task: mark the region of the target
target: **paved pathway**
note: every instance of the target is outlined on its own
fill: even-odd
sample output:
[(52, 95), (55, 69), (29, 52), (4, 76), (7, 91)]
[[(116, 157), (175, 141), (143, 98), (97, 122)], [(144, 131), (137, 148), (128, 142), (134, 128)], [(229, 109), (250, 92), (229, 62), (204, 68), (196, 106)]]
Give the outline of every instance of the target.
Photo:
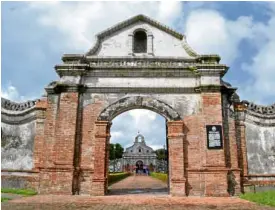
[[(132, 190), (140, 190), (144, 194), (139, 194), (136, 192), (131, 192), (136, 194), (118, 195), (121, 193), (113, 193), (116, 195), (98, 196), (97, 197), (80, 195), (76, 196), (54, 195), (38, 195), (30, 197), (19, 198), (9, 201), (3, 202), (1, 206), (3, 210), (56, 210), (54, 209), (63, 210), (171, 210), (214, 210), (274, 210), (275, 208), (259, 205), (234, 197), (172, 197), (166, 194), (159, 193), (160, 190), (165, 189), (167, 190), (167, 185), (159, 180), (145, 176), (132, 176), (114, 184), (109, 187), (111, 192), (116, 192), (116, 190), (120, 190), (124, 192), (128, 192)], [(158, 193), (145, 194), (147, 189), (156, 190)]]
[(113, 184), (108, 188), (109, 192), (109, 194), (113, 195), (126, 194), (154, 194), (168, 194), (168, 190), (167, 183), (161, 181), (157, 179), (147, 176), (134, 175), (126, 178), (118, 182)]
[(3, 210), (53, 210), (57, 209), (62, 210), (133, 210), (184, 210), (235, 210), (275, 210), (272, 207), (262, 206), (237, 198), (227, 197), (201, 197), (172, 197), (168, 195), (122, 195), (100, 196), (96, 197), (88, 196), (73, 196), (51, 195), (36, 195), (36, 196), (21, 198), (5, 202), (1, 204)]

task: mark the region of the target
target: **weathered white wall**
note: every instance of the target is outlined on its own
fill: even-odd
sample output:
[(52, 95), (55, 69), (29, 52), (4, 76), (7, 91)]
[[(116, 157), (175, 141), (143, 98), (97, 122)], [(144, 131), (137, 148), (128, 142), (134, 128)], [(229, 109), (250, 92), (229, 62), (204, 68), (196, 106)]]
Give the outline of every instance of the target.
[(162, 87), (160, 88), (167, 87), (194, 87), (199, 86), (200, 81), (195, 78), (124, 78), (120, 77), (112, 78), (101, 78), (89, 77), (84, 80), (85, 81), (84, 83), (90, 87)]
[(220, 76), (201, 76), (200, 83), (200, 85), (220, 85)]
[(118, 32), (107, 38), (103, 41), (100, 49), (97, 54), (99, 56), (128, 56), (131, 45), (132, 40), (128, 38), (131, 33), (135, 30), (141, 28), (149, 29), (153, 35), (153, 52), (155, 56), (167, 56), (190, 57), (186, 52), (182, 46), (181, 40), (178, 39), (173, 36), (146, 23), (142, 22), (138, 22)]
[(138, 96), (144, 96), (151, 97), (155, 99), (157, 99), (169, 105), (179, 113), (179, 115), (183, 117), (195, 114), (199, 112), (201, 107), (201, 98), (200, 94), (126, 94), (122, 93), (118, 94), (102, 94), (85, 93), (84, 96), (84, 106), (93, 103), (97, 100), (101, 100), (105, 101), (105, 106), (102, 110), (108, 106), (114, 103), (120, 99), (125, 97)]
[(248, 168), (249, 174), (275, 174), (275, 127), (265, 127), (257, 125), (252, 123), (246, 122), (246, 136), (247, 152)]
[(33, 165), (33, 148), (35, 132), (35, 120), (27, 123), (19, 125), (12, 125), (1, 122), (1, 127), (1, 169), (9, 169), (28, 170), (32, 169)]

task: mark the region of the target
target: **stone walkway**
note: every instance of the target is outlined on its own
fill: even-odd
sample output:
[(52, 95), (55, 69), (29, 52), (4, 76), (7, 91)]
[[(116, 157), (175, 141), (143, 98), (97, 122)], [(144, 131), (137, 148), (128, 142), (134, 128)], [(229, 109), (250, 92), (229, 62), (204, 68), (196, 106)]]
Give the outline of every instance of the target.
[(110, 196), (111, 195), (134, 194), (168, 194), (168, 190), (167, 183), (165, 183), (157, 179), (153, 178), (149, 176), (141, 176), (137, 175), (135, 176), (130, 176), (118, 182), (113, 184), (108, 188)]
[(171, 210), (169, 209), (178, 210), (214, 210), (272, 210), (272, 207), (262, 206), (237, 198), (227, 197), (202, 197), (204, 198), (196, 197), (172, 197), (168, 195), (122, 195), (100, 196), (96, 197), (88, 196), (73, 196), (51, 195), (36, 195), (36, 196), (21, 198), (5, 202), (1, 205), (3, 210), (53, 210), (57, 209), (62, 210), (137, 210)]

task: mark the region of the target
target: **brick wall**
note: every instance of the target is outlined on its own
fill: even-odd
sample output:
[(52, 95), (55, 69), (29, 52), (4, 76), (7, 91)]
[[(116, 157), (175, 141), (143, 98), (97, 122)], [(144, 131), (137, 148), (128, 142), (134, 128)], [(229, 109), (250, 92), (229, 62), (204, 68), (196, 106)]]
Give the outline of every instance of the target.
[[(89, 103), (78, 101), (78, 93), (62, 93), (59, 95), (49, 95), (47, 103), (47, 108), (44, 131), (45, 132), (43, 148), (49, 151), (41, 160), (40, 175), (40, 193), (71, 194), (73, 180), (79, 182), (79, 194), (104, 195), (107, 189), (108, 157), (108, 149), (110, 134), (110, 122), (106, 121), (97, 121), (99, 115), (105, 106), (105, 102), (101, 99), (94, 99)], [(221, 93), (201, 93), (202, 98), (201, 111), (195, 115), (186, 116), (183, 121), (168, 121), (169, 167), (170, 194), (182, 196), (188, 195), (211, 196), (228, 196), (228, 176), (233, 173), (234, 179), (239, 183), (240, 179), (237, 161), (237, 147), (235, 139), (235, 125), (232, 119), (228, 121), (229, 144), (223, 143), (224, 149), (212, 150), (207, 149), (207, 145), (206, 124), (223, 125), (222, 116)], [(73, 178), (75, 169), (75, 163), (74, 158), (76, 135), (80, 135), (81, 146), (79, 155), (80, 159), (79, 165), (80, 171), (79, 176)], [(229, 160), (232, 168), (226, 166), (225, 157), (226, 153), (225, 149), (228, 149), (230, 155)], [(77, 113), (80, 110), (82, 114), (81, 121), (81, 127), (77, 126)], [(84, 108), (78, 110), (78, 105)], [(233, 189), (237, 190), (238, 186)]]

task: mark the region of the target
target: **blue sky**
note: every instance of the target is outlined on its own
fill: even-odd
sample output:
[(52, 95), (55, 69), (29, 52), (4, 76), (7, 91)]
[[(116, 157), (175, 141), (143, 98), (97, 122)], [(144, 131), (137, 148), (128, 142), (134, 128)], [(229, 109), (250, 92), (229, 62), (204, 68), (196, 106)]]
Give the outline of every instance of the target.
[[(118, 22), (140, 13), (147, 15), (165, 24), (186, 35), (190, 45), (200, 54), (219, 54), (222, 58), (221, 62), (231, 67), (224, 79), (237, 88), (242, 100), (248, 100), (266, 105), (274, 103), (275, 91), (275, 2), (177, 2), (167, 1), (165, 2), (55, 2), (42, 3), (38, 2), (1, 2), (1, 41), (2, 45), (1, 54), (1, 90), (2, 96), (17, 101), (38, 98), (43, 94), (45, 86), (52, 81), (58, 79), (53, 67), (58, 64), (63, 53), (85, 53), (91, 48), (94, 42), (94, 35)], [(120, 132), (125, 133), (126, 129), (121, 124), (135, 123), (141, 115), (144, 122), (150, 122), (149, 128), (156, 124), (157, 130), (162, 129), (165, 133), (164, 118), (148, 111), (139, 112), (128, 112), (116, 118), (112, 130), (113, 134), (120, 137), (112, 137), (113, 141), (120, 140), (125, 145), (129, 143), (138, 131), (143, 129), (138, 125), (128, 132), (132, 135), (122, 138)], [(156, 147), (164, 144), (164, 138), (156, 132), (149, 132), (145, 131), (147, 140)], [(157, 142), (153, 139), (163, 138)]]

